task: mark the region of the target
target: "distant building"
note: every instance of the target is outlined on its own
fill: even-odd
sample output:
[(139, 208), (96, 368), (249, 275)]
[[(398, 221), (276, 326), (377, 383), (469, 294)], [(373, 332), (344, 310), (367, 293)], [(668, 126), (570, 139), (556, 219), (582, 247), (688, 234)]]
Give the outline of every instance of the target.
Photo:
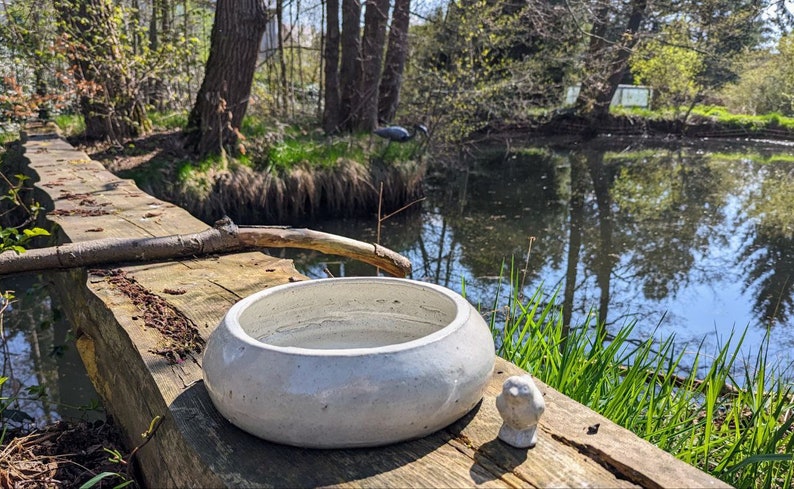
[[(652, 88), (647, 86), (620, 84), (610, 103), (610, 107), (629, 107), (650, 108), (652, 100)], [(566, 90), (564, 106), (573, 106), (576, 102), (582, 85), (578, 84), (577, 85), (568, 87)]]

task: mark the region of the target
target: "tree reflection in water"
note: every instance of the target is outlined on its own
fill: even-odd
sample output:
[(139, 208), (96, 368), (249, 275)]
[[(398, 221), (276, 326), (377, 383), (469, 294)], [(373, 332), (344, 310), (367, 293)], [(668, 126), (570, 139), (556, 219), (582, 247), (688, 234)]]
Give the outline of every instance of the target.
[[(790, 146), (743, 148), (731, 153), (706, 152), (696, 148), (622, 148), (618, 151), (580, 146), (573, 150), (530, 149), (492, 152), (461, 164), (463, 169), (440, 174), (428, 189), (422, 212), (393, 218), (383, 226), (383, 244), (409, 257), (414, 265), (414, 278), (438, 283), (460, 291), (464, 279), (469, 300), (490, 307), (498, 289), (498, 276), (508, 274), (512, 259), (518, 268), (528, 263), (524, 292), (531, 295), (539, 285), (549, 294), (561, 291), (566, 324), (579, 325), (592, 311), (608, 331), (615, 326), (636, 319), (638, 334), (676, 335), (682, 345), (716, 344), (728, 337), (732, 329), (750, 328), (744, 347), (748, 357), (757, 351), (766, 329), (773, 326), (773, 345), (783, 361), (794, 340), (794, 198), (794, 158)], [(375, 217), (370, 221), (313, 222), (312, 227), (373, 242)], [(322, 256), (303, 252), (297, 266), (311, 276), (322, 276)], [(369, 267), (347, 263), (346, 275), (373, 274)], [(527, 258), (527, 238), (536, 238)]]
[(60, 312), (61, 307), (48, 286), (49, 276), (44, 275), (20, 275), (4, 278), (0, 282), (0, 290), (14, 291), (15, 299), (0, 319), (3, 335), (0, 353), (3, 368), (2, 375), (9, 378), (0, 388), (0, 395), (9, 409), (4, 413), (18, 413), (10, 423), (10, 427), (42, 426), (60, 419), (85, 419), (91, 421), (104, 418), (97, 395), (88, 378), (84, 367), (77, 351), (71, 327)]

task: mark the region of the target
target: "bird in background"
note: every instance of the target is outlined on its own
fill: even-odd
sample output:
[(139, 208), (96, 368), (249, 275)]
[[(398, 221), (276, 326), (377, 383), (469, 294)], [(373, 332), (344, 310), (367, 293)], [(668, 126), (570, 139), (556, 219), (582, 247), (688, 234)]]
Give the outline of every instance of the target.
[(427, 127), (421, 124), (417, 124), (413, 126), (412, 131), (410, 131), (404, 127), (396, 125), (379, 128), (374, 130), (374, 134), (388, 140), (391, 142), (406, 142), (414, 138), (418, 133), (422, 133), (426, 138), (428, 135)]
[(412, 131), (405, 128), (405, 127), (393, 125), (380, 128), (374, 130), (373, 133), (380, 137), (388, 140), (388, 143), (383, 150), (380, 157), (382, 159), (388, 150), (392, 142), (403, 143), (413, 139), (418, 133), (422, 133), (426, 138), (428, 135), (428, 131), (425, 125), (419, 124), (415, 124)]

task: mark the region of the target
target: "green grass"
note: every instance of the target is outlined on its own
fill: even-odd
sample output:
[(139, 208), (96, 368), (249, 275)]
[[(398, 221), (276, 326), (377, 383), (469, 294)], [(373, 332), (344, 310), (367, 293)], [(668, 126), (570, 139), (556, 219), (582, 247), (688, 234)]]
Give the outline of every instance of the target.
[(85, 130), (85, 122), (82, 115), (74, 114), (60, 114), (54, 118), (53, 122), (57, 125), (62, 135), (66, 137), (74, 136), (84, 132)]
[(301, 164), (316, 168), (333, 168), (340, 159), (347, 159), (364, 163), (368, 161), (364, 140), (354, 135), (346, 138), (331, 139), (321, 138), (298, 134), (294, 136), (286, 136), (279, 142), (272, 144), (267, 152), (266, 163), (272, 169), (284, 171)]
[[(794, 130), (794, 117), (785, 116), (779, 113), (772, 113), (760, 115), (736, 114), (730, 113), (726, 107), (707, 105), (696, 105), (689, 115), (691, 119), (707, 119), (728, 127), (732, 126), (752, 131), (760, 131), (764, 129), (775, 129)], [(687, 113), (689, 107), (681, 107), (676, 110), (672, 108), (652, 109), (616, 107), (610, 110), (613, 115), (635, 116), (653, 120), (675, 119)]]
[[(686, 359), (688, 366), (683, 368), (684, 355), (677, 350), (674, 338), (658, 341), (651, 338), (636, 342), (633, 323), (622, 327), (604, 342), (598, 341), (593, 323), (585, 323), (566, 332), (555, 296), (547, 300), (540, 289), (531, 297), (522, 301), (515, 293), (508, 297), (505, 310), (497, 297), (493, 310), (509, 311), (505, 314), (492, 314), (490, 323), (499, 355), (526, 370), (553, 388), (598, 412), (677, 457), (737, 487), (791, 487), (794, 470), (794, 404), (791, 386), (782, 381), (773, 367), (768, 364), (764, 347), (752, 369), (741, 369), (738, 361), (742, 335), (732, 347), (730, 341), (712, 356), (701, 350)], [(706, 372), (699, 378), (695, 377), (704, 367)], [(742, 372), (740, 378), (734, 378), (733, 372)]]
[(159, 129), (168, 130), (181, 129), (187, 125), (188, 112), (184, 111), (171, 111), (165, 112), (149, 111), (147, 114), (150, 119), (152, 126)]
[(15, 129), (13, 130), (0, 130), (0, 146), (5, 145), (11, 142), (19, 139), (19, 131)]

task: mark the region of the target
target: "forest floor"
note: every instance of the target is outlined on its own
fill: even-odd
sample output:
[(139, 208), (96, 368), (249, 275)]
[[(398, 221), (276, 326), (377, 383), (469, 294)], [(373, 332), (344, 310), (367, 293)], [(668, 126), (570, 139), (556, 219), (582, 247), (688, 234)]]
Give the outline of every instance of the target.
[(90, 422), (83, 421), (79, 422), (59, 421), (39, 429), (9, 430), (5, 432), (0, 450), (0, 487), (7, 488), (33, 487), (38, 488), (78, 488), (104, 472), (109, 474), (91, 487), (113, 487), (128, 480), (133, 480), (125, 460), (115, 459), (116, 455), (126, 453), (117, 427), (111, 422), (100, 421)]

